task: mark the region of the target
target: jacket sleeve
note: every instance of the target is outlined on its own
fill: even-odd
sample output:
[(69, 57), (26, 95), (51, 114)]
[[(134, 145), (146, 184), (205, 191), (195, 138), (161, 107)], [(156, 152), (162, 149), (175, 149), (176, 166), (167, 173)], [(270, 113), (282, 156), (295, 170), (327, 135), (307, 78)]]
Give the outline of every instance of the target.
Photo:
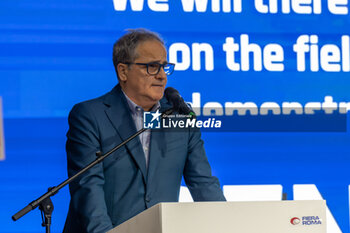
[(186, 184), (189, 189), (194, 201), (226, 201), (220, 186), (219, 180), (211, 174), (211, 168), (208, 161), (204, 148), (204, 143), (201, 138), (201, 134), (199, 129), (191, 129), (190, 131), (188, 149), (188, 154), (184, 170), (184, 179)]
[[(96, 233), (105, 232), (113, 228), (111, 220), (107, 212), (107, 207), (105, 201), (103, 164), (99, 163), (73, 181), (69, 186), (71, 197), (71, 204), (79, 219), (76, 219), (84, 230), (84, 232), (92, 232)], [(90, 106), (84, 102), (73, 107), (68, 119), (69, 125), (69, 129), (67, 135), (67, 141), (66, 145), (68, 168), (68, 172), (69, 178), (75, 174), (88, 164), (96, 159), (96, 152), (100, 150), (100, 144), (98, 126)]]

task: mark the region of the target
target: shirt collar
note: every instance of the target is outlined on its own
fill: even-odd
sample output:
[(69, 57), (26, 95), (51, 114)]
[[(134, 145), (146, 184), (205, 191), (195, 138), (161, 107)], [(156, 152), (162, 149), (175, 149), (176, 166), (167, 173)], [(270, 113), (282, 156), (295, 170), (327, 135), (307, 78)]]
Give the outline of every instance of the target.
[[(127, 103), (132, 114), (135, 114), (141, 110), (143, 113), (143, 108), (132, 101), (126, 94), (122, 89), (122, 92), (126, 98), (127, 102)], [(153, 112), (159, 110), (161, 106), (160, 105), (159, 100), (151, 109), (150, 111)]]

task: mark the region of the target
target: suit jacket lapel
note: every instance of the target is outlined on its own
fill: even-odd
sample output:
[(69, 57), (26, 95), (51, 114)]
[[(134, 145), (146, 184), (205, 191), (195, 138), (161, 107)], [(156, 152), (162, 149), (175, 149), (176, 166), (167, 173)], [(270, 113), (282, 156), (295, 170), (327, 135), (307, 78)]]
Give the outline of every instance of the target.
[[(136, 133), (136, 128), (128, 108), (125, 97), (122, 92), (119, 83), (110, 93), (110, 95), (107, 95), (104, 103), (110, 107), (105, 111), (109, 119), (119, 135), (123, 141), (125, 140), (135, 133)], [(138, 136), (126, 144), (126, 146), (137, 165), (142, 173), (144, 182), (146, 183), (147, 177), (145, 158), (145, 156)]]

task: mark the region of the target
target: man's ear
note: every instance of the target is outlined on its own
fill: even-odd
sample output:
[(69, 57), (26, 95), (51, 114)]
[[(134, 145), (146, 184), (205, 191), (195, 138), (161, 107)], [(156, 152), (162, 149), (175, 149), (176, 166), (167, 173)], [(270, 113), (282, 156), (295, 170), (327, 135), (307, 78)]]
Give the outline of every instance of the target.
[(117, 66), (118, 74), (120, 81), (126, 81), (128, 76), (128, 70), (129, 72), (128, 66), (127, 64), (119, 63)]

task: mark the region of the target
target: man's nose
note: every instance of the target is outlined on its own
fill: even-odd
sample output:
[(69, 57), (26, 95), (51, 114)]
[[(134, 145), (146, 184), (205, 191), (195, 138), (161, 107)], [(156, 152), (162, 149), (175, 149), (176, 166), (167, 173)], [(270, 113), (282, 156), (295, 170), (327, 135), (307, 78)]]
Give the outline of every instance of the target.
[(156, 75), (156, 78), (163, 79), (167, 78), (167, 76), (164, 70), (164, 67), (160, 67), (159, 73)]

